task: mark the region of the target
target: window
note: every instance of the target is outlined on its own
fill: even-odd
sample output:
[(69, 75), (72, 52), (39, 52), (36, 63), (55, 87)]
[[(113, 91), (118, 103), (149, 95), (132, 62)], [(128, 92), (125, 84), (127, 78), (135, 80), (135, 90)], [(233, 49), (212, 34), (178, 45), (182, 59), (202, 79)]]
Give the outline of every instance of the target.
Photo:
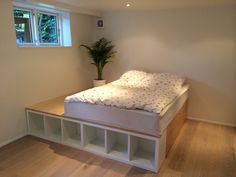
[(56, 15), (52, 15), (40, 13), (37, 15), (38, 21), (38, 26), (39, 38), (39, 42), (42, 44), (48, 43), (49, 44), (58, 44), (59, 41), (58, 36), (58, 27), (57, 17)]
[(15, 26), (16, 36), (16, 43), (20, 46), (71, 46), (70, 20), (69, 12), (63, 12), (50, 9), (47, 9), (24, 4), (24, 6), (15, 2), (13, 11), (14, 15)]
[(31, 28), (31, 12), (29, 11), (23, 10), (19, 10), (15, 9), (14, 12), (15, 25), (16, 35), (17, 43), (31, 43), (33, 42)]

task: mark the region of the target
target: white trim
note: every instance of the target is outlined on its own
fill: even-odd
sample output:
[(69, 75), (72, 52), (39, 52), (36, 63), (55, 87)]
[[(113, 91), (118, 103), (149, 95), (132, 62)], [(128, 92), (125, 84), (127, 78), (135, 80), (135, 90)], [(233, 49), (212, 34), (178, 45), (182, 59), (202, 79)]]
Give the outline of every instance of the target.
[(36, 9), (40, 11), (44, 11), (54, 13), (63, 12), (67, 12), (69, 11), (59, 8), (57, 8), (53, 6), (47, 5), (47, 6), (40, 3), (36, 3), (27, 1), (26, 2), (22, 0), (13, 0), (13, 6), (26, 8), (27, 9)]
[(101, 12), (93, 10), (85, 9), (75, 6), (68, 4), (66, 4), (58, 2), (54, 2), (47, 0), (49, 1), (41, 0), (37, 0), (37, 2), (35, 2), (27, 0), (13, 0), (13, 3), (17, 4), (21, 3), (25, 4), (26, 3), (30, 5), (31, 6), (38, 6), (36, 7), (51, 9), (53, 11), (55, 10), (65, 12), (71, 12), (83, 14), (89, 15), (97, 17), (101, 17), (102, 16)]
[(226, 126), (232, 127), (236, 127), (236, 124), (226, 123), (218, 121), (204, 119), (196, 117), (188, 116), (187, 119), (192, 120), (200, 121), (203, 122), (216, 124)]
[(25, 133), (21, 134), (15, 137), (8, 140), (4, 141), (0, 143), (0, 148), (13, 142), (27, 135), (28, 134)]

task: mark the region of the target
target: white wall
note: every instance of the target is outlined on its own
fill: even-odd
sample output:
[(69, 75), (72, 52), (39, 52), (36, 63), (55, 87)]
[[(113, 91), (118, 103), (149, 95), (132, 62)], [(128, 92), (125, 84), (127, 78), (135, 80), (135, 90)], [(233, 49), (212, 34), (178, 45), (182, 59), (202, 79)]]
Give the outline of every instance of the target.
[(105, 36), (113, 41), (116, 46), (117, 54), (112, 64), (106, 68), (106, 78), (109, 80), (117, 79), (124, 71), (131, 69), (139, 69), (154, 72), (160, 71), (178, 73), (186, 76), (189, 80), (191, 87), (189, 110), (189, 116), (205, 120), (236, 125), (236, 7), (229, 7), (218, 7), (195, 9), (169, 9), (150, 12), (144, 11), (134, 12), (109, 12), (104, 14), (105, 29), (97, 29), (97, 37)]
[(28, 106), (44, 100), (74, 92), (89, 87), (92, 83), (92, 76), (91, 72), (94, 68), (90, 66), (85, 53), (81, 54), (81, 50), (79, 48), (79, 43), (89, 43), (92, 41), (94, 32), (94, 18), (90, 16), (74, 14), (71, 14), (71, 24), (73, 47), (68, 48), (60, 47), (45, 48), (47, 47), (38, 48), (34, 47), (30, 48), (18, 48), (15, 41), (14, 20), (12, 14), (12, 6), (11, 1), (5, 0), (0, 1), (0, 17), (1, 21), (0, 32), (0, 145), (7, 141), (25, 133), (26, 128), (24, 110), (25, 106)]
[[(180, 9), (162, 10), (154, 12), (117, 12), (104, 14), (105, 24), (105, 29), (97, 29), (96, 34), (97, 37), (104, 36), (114, 41), (117, 52), (116, 59), (106, 68), (105, 77), (111, 80), (118, 78), (125, 71), (131, 69), (141, 69), (152, 72), (164, 71), (167, 72), (175, 72), (187, 76), (191, 85), (189, 116), (196, 117), (206, 120), (221, 122), (227, 124), (236, 124), (236, 78), (236, 12), (235, 7), (224, 7), (220, 8), (196, 9)], [(66, 48), (61, 47), (45, 48), (18, 48), (15, 42), (15, 35), (11, 1), (4, 0), (0, 2), (0, 17), (1, 21), (0, 34), (0, 145), (9, 140), (24, 134), (26, 128), (25, 121), (24, 108), (29, 105), (58, 96), (73, 92), (89, 87), (92, 79), (95, 75), (95, 71), (87, 59), (85, 52), (81, 53), (79, 47), (79, 43), (89, 43), (93, 40), (94, 30), (94, 17), (71, 13), (72, 37), (74, 47)]]

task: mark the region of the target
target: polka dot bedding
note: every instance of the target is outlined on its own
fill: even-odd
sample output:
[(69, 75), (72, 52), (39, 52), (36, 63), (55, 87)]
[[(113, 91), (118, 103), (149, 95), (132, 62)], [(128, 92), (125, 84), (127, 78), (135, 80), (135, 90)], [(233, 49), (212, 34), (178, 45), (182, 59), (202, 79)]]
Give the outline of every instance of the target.
[(134, 71), (129, 71), (121, 76), (119, 79), (106, 85), (90, 89), (83, 91), (71, 96), (68, 96), (65, 100), (65, 102), (81, 102), (102, 105), (128, 109), (140, 109), (159, 114), (162, 110), (176, 98), (180, 92), (183, 85), (185, 81), (183, 77), (176, 75), (168, 73), (145, 73), (147, 72), (132, 70)]

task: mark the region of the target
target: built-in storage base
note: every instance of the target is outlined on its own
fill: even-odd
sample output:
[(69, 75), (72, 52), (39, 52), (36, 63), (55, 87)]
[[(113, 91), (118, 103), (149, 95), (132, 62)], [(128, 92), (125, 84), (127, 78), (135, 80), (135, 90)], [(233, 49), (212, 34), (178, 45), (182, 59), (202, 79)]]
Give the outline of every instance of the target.
[(116, 160), (135, 166), (156, 172), (159, 170), (160, 165), (164, 158), (160, 159), (160, 157), (165, 157), (165, 155), (160, 155), (160, 153), (165, 153), (165, 145), (160, 145), (161, 142), (165, 143), (165, 141), (161, 141), (161, 139), (166, 139), (165, 134), (160, 138), (149, 136), (144, 135), (136, 133), (94, 124), (80, 121), (72, 119), (62, 116), (57, 116), (50, 114), (34, 111), (26, 108), (29, 134), (35, 136), (66, 145), (77, 148), (100, 155)]
[(26, 109), (28, 128), (28, 134), (52, 141), (87, 151), (129, 164), (135, 166), (156, 172), (158, 171), (165, 157), (170, 150), (183, 125), (187, 115), (187, 100), (172, 120), (160, 137), (155, 137), (116, 128), (112, 128), (108, 126), (103, 126), (82, 121), (77, 119), (69, 118), (63, 115), (64, 113), (64, 102), (65, 96), (63, 96), (37, 104)]
[(80, 147), (82, 146), (81, 139), (81, 124), (79, 123), (69, 121), (65, 120), (63, 120), (62, 126), (63, 128), (63, 132), (62, 137), (63, 135), (63, 140), (61, 140), (65, 143), (63, 144), (66, 144), (70, 146), (76, 147)]
[(144, 166), (149, 167), (155, 167), (155, 141), (153, 140), (148, 140), (143, 138), (132, 136), (131, 137), (131, 159), (134, 163), (141, 164)]

